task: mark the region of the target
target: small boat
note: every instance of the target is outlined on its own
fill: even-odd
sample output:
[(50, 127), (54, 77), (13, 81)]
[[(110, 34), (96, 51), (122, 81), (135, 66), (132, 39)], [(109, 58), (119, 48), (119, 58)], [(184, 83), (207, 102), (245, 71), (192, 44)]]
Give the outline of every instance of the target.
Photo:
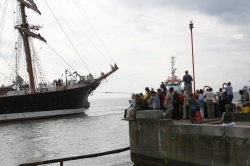
[[(94, 76), (90, 73), (87, 75), (83, 75), (74, 70), (65, 69), (62, 73), (65, 73), (65, 79), (60, 79), (48, 82), (42, 64), (35, 48), (34, 40), (38, 40), (43, 43), (47, 43), (44, 37), (38, 33), (41, 26), (33, 25), (28, 22), (28, 14), (34, 11), (37, 15), (41, 15), (41, 13), (33, 0), (2, 0), (0, 3), (0, 60), (1, 64), (0, 69), (0, 90), (0, 122), (14, 121), (21, 120), (44, 118), (84, 113), (85, 109), (89, 107), (90, 105), (88, 98), (99, 85), (118, 69), (117, 64), (111, 65), (111, 70), (106, 73), (101, 72), (99, 76), (94, 78)], [(13, 17), (14, 18), (13, 22), (14, 26), (5, 26), (5, 19), (13, 18), (5, 11), (8, 9), (12, 9)], [(4, 31), (4, 28), (11, 32), (11, 35), (2, 35)], [(14, 44), (10, 45), (6, 44), (7, 38)], [(11, 3), (11, 7), (7, 6)], [(27, 12), (27, 8), (29, 8), (29, 12)]]
[(182, 80), (175, 75), (175, 71), (178, 69), (174, 67), (175, 65), (175, 58), (177, 57), (172, 56), (171, 59), (171, 68), (172, 66), (171, 72), (172, 76), (168, 76), (167, 80), (164, 81), (164, 83), (167, 89), (169, 90), (170, 87), (173, 87), (175, 92), (176, 90), (178, 94), (180, 94), (181, 92), (181, 90)]

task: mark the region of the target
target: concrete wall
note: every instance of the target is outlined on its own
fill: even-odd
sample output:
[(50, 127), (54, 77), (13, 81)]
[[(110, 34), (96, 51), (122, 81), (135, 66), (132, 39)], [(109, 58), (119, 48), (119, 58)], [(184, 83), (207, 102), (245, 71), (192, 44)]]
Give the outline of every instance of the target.
[(238, 113), (234, 114), (234, 120), (237, 121), (250, 121), (250, 113)]
[[(130, 145), (131, 149), (131, 160), (139, 166), (155, 165), (186, 166), (202, 165), (213, 166), (235, 166), (239, 165), (246, 166), (250, 165), (250, 128), (237, 126), (233, 127), (227, 127), (199, 124), (196, 125), (192, 124), (173, 124), (172, 120), (162, 119), (150, 119), (149, 110), (146, 116), (144, 111), (140, 113), (144, 116), (138, 116), (137, 120), (129, 122)], [(161, 113), (157, 112), (159, 118)]]

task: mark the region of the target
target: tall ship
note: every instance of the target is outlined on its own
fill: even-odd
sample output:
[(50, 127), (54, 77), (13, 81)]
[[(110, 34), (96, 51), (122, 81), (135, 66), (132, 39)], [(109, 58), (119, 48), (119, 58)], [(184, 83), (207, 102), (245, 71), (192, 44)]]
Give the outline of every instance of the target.
[[(0, 90), (0, 122), (33, 119), (76, 114), (83, 113), (90, 105), (88, 98), (99, 85), (118, 69), (117, 65), (113, 63), (109, 72), (102, 72), (95, 78), (89, 71), (84, 75), (77, 71), (65, 61), (71, 69), (63, 69), (63, 78), (49, 81), (48, 80), (45, 74), (43, 66), (35, 46), (35, 39), (47, 46), (47, 42), (44, 36), (39, 33), (41, 26), (31, 24), (28, 19), (31, 18), (27, 15), (31, 13), (36, 13), (35, 18), (42, 14), (33, 0), (1, 0), (0, 5)], [(14, 26), (5, 26), (5, 21), (10, 18), (14, 18), (12, 22)], [(6, 27), (10, 33), (5, 36), (3, 32)], [(9, 13), (6, 11), (9, 9), (13, 10)], [(54, 66), (56, 66), (57, 62), (54, 62)], [(52, 48), (54, 52), (58, 53)], [(11, 42), (15, 44), (9, 44)]]
[(175, 67), (175, 58), (177, 58), (173, 56), (169, 59), (171, 59), (171, 76), (168, 76), (168, 77), (164, 82), (165, 85), (168, 90), (170, 87), (173, 87), (175, 92), (176, 90), (178, 94), (179, 93), (180, 95), (181, 91), (182, 80), (176, 76), (175, 71), (178, 69), (176, 68)]

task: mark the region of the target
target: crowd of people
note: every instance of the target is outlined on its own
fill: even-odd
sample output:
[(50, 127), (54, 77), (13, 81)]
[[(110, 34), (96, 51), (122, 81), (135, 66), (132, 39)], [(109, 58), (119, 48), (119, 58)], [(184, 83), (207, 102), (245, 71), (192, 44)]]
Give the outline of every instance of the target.
[(234, 113), (242, 113), (242, 107), (249, 105), (249, 95), (246, 87), (239, 91), (241, 98), (235, 108), (235, 109), (232, 108), (233, 92), (233, 88), (230, 82), (222, 84), (222, 88), (220, 88), (218, 92), (214, 93), (212, 87), (208, 86), (204, 86), (204, 89), (196, 90), (196, 94), (192, 93), (192, 76), (188, 74), (188, 71), (185, 71), (185, 75), (183, 76), (184, 88), (179, 95), (171, 86), (168, 90), (162, 81), (160, 88), (155, 91), (154, 89), (145, 88), (145, 94), (132, 94), (132, 100), (129, 100), (130, 104), (130, 108), (126, 109), (124, 115), (124, 119), (129, 120), (135, 120), (136, 111), (145, 110), (164, 110), (163, 116), (169, 119), (177, 120), (184, 119), (190, 119), (191, 123), (198, 123), (196, 116), (197, 111), (199, 111), (202, 118), (214, 119), (215, 118), (221, 118), (223, 125), (235, 125), (235, 123), (232, 123), (234, 117)]

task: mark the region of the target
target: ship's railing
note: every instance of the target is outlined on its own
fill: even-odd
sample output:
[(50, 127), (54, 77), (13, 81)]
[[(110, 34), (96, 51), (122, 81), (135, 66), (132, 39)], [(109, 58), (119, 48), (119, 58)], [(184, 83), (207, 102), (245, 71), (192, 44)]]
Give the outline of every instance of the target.
[[(87, 78), (82, 77), (84, 76), (78, 76), (82, 78), (79, 81), (75, 80), (70, 80), (66, 82), (70, 84), (66, 84), (68, 85), (63, 84), (59, 86), (57, 86), (55, 81), (51, 83), (40, 83), (38, 87), (35, 88), (35, 93), (40, 93), (57, 91), (74, 88), (76, 84), (77, 85), (91, 85), (98, 86), (100, 82), (106, 78), (117, 70), (118, 70), (118, 68), (115, 64), (115, 67), (112, 67), (112, 70), (106, 74), (102, 73), (100, 74), (102, 75), (97, 78), (94, 78), (92, 75)], [(14, 89), (10, 87), (0, 87), (0, 96), (13, 96), (30, 94), (34, 93), (34, 89), (30, 89), (29, 87), (30, 86), (25, 84), (20, 86), (19, 89)]]
[(178, 76), (168, 76), (168, 79), (178, 79)]
[(36, 166), (40, 165), (56, 163), (60, 163), (60, 166), (63, 166), (63, 162), (67, 161), (83, 159), (96, 157), (112, 154), (119, 153), (125, 151), (130, 150), (130, 147), (125, 147), (127, 148), (118, 149), (104, 152), (92, 154), (87, 155), (83, 155), (79, 156), (71, 157), (56, 159), (49, 160), (37, 162), (21, 164), (18, 165), (21, 166)]

